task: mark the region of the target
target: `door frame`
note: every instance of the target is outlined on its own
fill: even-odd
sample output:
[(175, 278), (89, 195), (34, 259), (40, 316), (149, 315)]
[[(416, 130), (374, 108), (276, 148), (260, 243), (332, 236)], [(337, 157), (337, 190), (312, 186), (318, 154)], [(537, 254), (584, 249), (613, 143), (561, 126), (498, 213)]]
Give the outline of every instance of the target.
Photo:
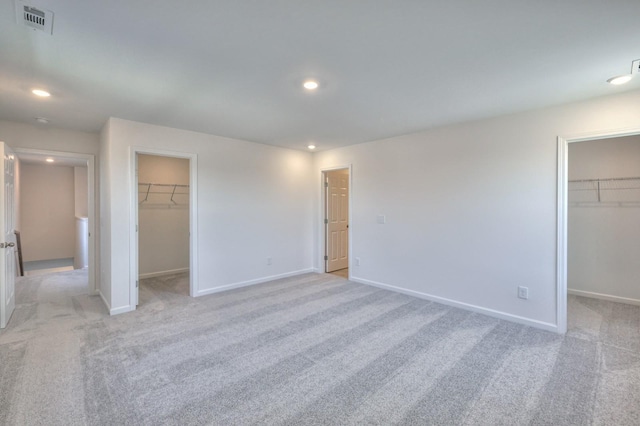
[(318, 271), (321, 273), (326, 273), (326, 262), (324, 259), (327, 254), (326, 249), (326, 231), (327, 227), (323, 220), (326, 218), (327, 207), (326, 190), (324, 183), (328, 172), (340, 170), (347, 170), (349, 175), (348, 178), (348, 204), (349, 202), (348, 217), (349, 225), (347, 233), (348, 233), (348, 279), (352, 278), (352, 222), (353, 179), (352, 172), (352, 164), (347, 165), (321, 168), (320, 197), (319, 228), (319, 237)]
[(142, 154), (187, 159), (189, 160), (189, 218), (190, 242), (189, 265), (190, 269), (189, 276), (189, 297), (196, 297), (199, 291), (198, 278), (198, 257), (197, 252), (198, 244), (197, 221), (197, 154), (177, 151), (157, 149), (138, 146), (131, 146), (130, 180), (131, 184), (130, 233), (130, 297), (132, 310), (136, 309), (138, 302), (138, 287), (139, 276), (138, 215), (138, 188), (137, 155)]
[(567, 333), (567, 299), (568, 285), (567, 281), (568, 215), (568, 176), (569, 144), (583, 142), (629, 136), (640, 135), (640, 127), (623, 129), (594, 132), (577, 135), (565, 136), (558, 136), (557, 141), (557, 254), (556, 280), (557, 284), (557, 332), (563, 334)]
[(21, 154), (25, 154), (56, 158), (57, 157), (71, 158), (86, 161), (87, 165), (88, 191), (88, 230), (89, 234), (88, 255), (88, 292), (92, 295), (99, 295), (99, 290), (98, 267), (99, 263), (96, 256), (99, 239), (96, 234), (96, 209), (95, 164), (95, 155), (71, 152), (46, 150), (25, 148), (12, 148), (19, 160)]

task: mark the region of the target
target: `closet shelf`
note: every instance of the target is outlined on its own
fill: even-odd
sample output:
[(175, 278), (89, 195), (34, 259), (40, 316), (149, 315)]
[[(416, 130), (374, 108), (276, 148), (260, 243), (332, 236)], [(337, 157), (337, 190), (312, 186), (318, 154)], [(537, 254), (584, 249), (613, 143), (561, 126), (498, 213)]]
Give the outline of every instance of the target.
[(569, 180), (568, 191), (575, 193), (572, 197), (574, 202), (630, 202), (635, 203), (640, 202), (640, 177), (621, 177), (619, 178), (608, 178)]
[[(169, 195), (169, 203), (159, 203), (162, 204), (167, 204), (180, 205), (174, 198), (177, 196), (189, 196), (189, 185), (181, 184), (170, 184), (148, 183), (138, 182), (138, 193), (143, 194), (144, 198), (138, 203), (141, 205), (146, 202), (149, 202), (149, 195), (154, 196), (156, 200), (156, 205), (158, 198), (156, 195), (160, 196)], [(138, 198), (143, 198), (140, 194)]]

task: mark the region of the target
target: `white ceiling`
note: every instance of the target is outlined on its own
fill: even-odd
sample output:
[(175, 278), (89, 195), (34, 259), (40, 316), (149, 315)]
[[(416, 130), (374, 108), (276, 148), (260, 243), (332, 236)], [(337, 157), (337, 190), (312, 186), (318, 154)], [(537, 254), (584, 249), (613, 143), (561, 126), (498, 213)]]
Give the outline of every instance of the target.
[[(170, 0), (120, 0), (98, 1), (33, 0), (32, 4), (55, 12), (52, 37), (16, 24), (13, 0), (0, 0), (0, 119), (33, 122), (36, 115), (51, 119), (51, 126), (97, 132), (111, 116), (304, 150), (309, 141), (324, 149), (410, 133), (445, 124), (471, 120), (631, 90), (640, 90), (640, 76), (625, 86), (615, 87), (604, 82), (609, 77), (630, 72), (631, 61), (640, 58), (640, 0), (418, 0), (412, 1), (346, 0), (196, 0), (185, 2)], [(322, 87), (315, 93), (305, 93), (300, 84), (307, 77), (318, 78)], [(52, 98), (36, 99), (29, 91), (36, 86), (50, 90)]]

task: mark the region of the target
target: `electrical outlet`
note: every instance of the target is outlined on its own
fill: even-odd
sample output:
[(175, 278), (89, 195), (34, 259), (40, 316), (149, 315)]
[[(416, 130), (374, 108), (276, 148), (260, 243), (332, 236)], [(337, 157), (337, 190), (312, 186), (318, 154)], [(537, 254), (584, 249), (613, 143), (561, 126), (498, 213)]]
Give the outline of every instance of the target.
[(518, 297), (522, 299), (528, 299), (528, 289), (527, 287), (519, 286), (518, 289)]
[(271, 257), (267, 257), (267, 265), (272, 265), (272, 259)]
[(360, 259), (361, 258), (357, 257), (355, 259), (355, 266), (360, 266)]

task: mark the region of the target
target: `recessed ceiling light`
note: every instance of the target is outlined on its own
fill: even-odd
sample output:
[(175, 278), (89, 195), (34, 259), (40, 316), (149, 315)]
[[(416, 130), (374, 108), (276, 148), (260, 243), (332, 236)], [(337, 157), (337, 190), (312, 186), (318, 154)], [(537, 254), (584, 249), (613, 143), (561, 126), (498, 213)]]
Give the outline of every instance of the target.
[(303, 83), (303, 87), (308, 90), (314, 90), (318, 88), (319, 86), (318, 82), (313, 80), (308, 80)]
[(40, 89), (33, 89), (32, 92), (35, 95), (41, 97), (49, 97), (50, 95), (50, 93), (44, 90)]
[(619, 85), (624, 84), (628, 82), (632, 79), (632, 75), (630, 74), (624, 74), (626, 75), (622, 75), (614, 77), (613, 77), (607, 80), (608, 83), (615, 85)]
[(53, 163), (55, 160), (52, 158), (46, 158), (46, 159), (45, 161), (49, 163)]
[(313, 150), (317, 147), (313, 144), (309, 144), (308, 147), (308, 149)]
[(43, 124), (47, 124), (51, 121), (49, 119), (42, 117), (35, 117), (35, 119), (38, 123)]

